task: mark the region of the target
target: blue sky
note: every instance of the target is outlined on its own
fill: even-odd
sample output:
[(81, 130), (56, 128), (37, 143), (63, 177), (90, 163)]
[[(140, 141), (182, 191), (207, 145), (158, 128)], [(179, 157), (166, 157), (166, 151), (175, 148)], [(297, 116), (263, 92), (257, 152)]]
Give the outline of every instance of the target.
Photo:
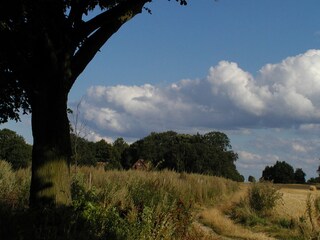
[[(190, 0), (188, 6), (182, 7), (174, 1), (158, 0), (148, 5), (152, 11), (152, 15), (145, 12), (136, 17), (119, 30), (101, 50), (76, 82), (69, 96), (69, 104), (72, 108), (83, 98), (80, 111), (90, 138), (96, 140), (103, 138), (111, 141), (118, 137), (123, 137), (130, 142), (147, 135), (152, 131), (172, 130), (189, 133), (216, 131), (224, 131), (229, 137), (234, 150), (239, 154), (237, 169), (245, 176), (252, 175), (258, 178), (266, 165), (272, 165), (277, 161), (286, 161), (296, 168), (303, 168), (309, 178), (317, 175), (315, 171), (320, 163), (320, 95), (320, 64), (320, 2), (316, 0), (303, 1), (299, 0)], [(31, 143), (30, 120), (24, 116), (22, 123), (16, 124), (11, 122), (0, 127), (7, 127), (19, 132)]]

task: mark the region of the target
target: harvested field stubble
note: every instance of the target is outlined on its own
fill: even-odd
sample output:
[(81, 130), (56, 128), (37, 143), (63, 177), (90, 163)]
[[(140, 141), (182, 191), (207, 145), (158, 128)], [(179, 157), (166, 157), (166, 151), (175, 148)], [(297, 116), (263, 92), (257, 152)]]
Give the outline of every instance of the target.
[(275, 212), (279, 215), (285, 217), (294, 218), (298, 219), (306, 213), (306, 205), (308, 198), (309, 194), (312, 199), (317, 199), (315, 198), (320, 197), (320, 195), (319, 191), (315, 190), (316, 191), (310, 191), (308, 185), (279, 185), (280, 189), (280, 191), (283, 195), (282, 197), (282, 201), (278, 203), (275, 209)]

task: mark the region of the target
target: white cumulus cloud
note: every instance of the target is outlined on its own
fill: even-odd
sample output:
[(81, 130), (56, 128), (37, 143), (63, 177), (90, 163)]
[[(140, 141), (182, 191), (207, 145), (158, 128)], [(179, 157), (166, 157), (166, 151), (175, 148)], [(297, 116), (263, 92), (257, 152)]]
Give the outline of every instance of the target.
[(212, 90), (214, 98), (226, 98), (226, 100), (229, 100), (239, 109), (255, 115), (260, 115), (264, 111), (265, 105), (260, 95), (263, 91), (263, 88), (261, 88), (262, 92), (261, 93), (253, 77), (248, 73), (239, 68), (237, 64), (235, 63), (225, 61), (221, 61), (216, 67), (211, 67), (207, 79), (211, 85)]
[(310, 50), (302, 54), (284, 59), (281, 63), (269, 64), (262, 67), (256, 77), (242, 69), (235, 62), (222, 61), (209, 69), (207, 77), (200, 79), (184, 79), (164, 87), (147, 84), (139, 86), (127, 86), (123, 85), (111, 86), (93, 86), (89, 88), (83, 105), (84, 111), (84, 117), (94, 130), (101, 129), (107, 134), (111, 135), (120, 133), (126, 135), (140, 137), (152, 131), (161, 131), (170, 129), (184, 131), (190, 129), (197, 131), (208, 129), (227, 129), (273, 127), (313, 126), (320, 125), (320, 77), (320, 50)]

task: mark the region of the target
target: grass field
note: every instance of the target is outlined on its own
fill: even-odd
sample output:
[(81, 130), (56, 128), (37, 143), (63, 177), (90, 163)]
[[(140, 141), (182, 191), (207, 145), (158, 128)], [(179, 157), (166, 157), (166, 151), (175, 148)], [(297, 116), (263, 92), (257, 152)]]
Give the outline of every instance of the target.
[[(223, 240), (240, 239), (263, 240), (279, 239), (290, 240), (319, 239), (320, 227), (319, 223), (320, 195), (319, 191), (310, 191), (308, 185), (270, 185), (271, 189), (276, 189), (282, 196), (271, 211), (258, 212), (250, 206), (250, 192), (255, 184), (237, 183), (226, 179), (196, 174), (177, 173), (170, 171), (151, 172), (137, 171), (107, 171), (90, 167), (82, 167), (77, 169), (77, 173), (72, 172), (73, 180), (72, 188), (73, 196), (73, 205), (66, 209), (50, 210), (35, 212), (28, 210), (28, 192), (30, 185), (30, 169), (12, 171), (7, 163), (0, 160), (0, 239), (71, 239), (89, 239), (93, 240), (108, 239), (135, 240), (142, 239), (213, 240)], [(270, 201), (266, 195), (256, 199), (256, 201)]]
[(171, 171), (107, 171), (91, 167), (77, 167), (77, 173), (72, 172), (72, 189), (73, 201), (71, 206), (62, 208), (33, 210), (28, 208), (28, 192), (30, 185), (30, 169), (18, 171), (13, 171), (6, 162), (0, 160), (0, 239), (69, 240), (80, 240), (84, 239), (97, 240), (103, 239), (122, 240), (168, 240), (181, 239), (185, 240), (214, 239), (201, 228), (196, 226), (196, 211), (205, 206), (214, 206), (221, 202), (225, 201), (240, 187), (238, 183), (223, 178), (194, 174), (178, 173)]
[(275, 211), (279, 216), (291, 218), (295, 218), (297, 219), (306, 214), (307, 206), (306, 206), (309, 196), (313, 202), (320, 195), (319, 190), (313, 191), (309, 190), (310, 185), (294, 184), (280, 184), (276, 186), (280, 188), (279, 191), (283, 194), (282, 199), (277, 205)]
[[(295, 240), (314, 239), (319, 239), (319, 233), (320, 229), (319, 220), (319, 211), (316, 206), (320, 196), (319, 190), (313, 191), (309, 190), (309, 185), (288, 184), (276, 185), (271, 185), (279, 190), (277, 192), (282, 196), (276, 203), (275, 207), (267, 213), (259, 213), (252, 210), (248, 204), (248, 192), (252, 186), (251, 184), (242, 184), (240, 190), (234, 194), (227, 202), (223, 202), (213, 208), (203, 209), (200, 215), (200, 221), (205, 225), (209, 227), (223, 239), (250, 239), (254, 240), (271, 239)], [(229, 218), (236, 209), (238, 219), (233, 219)]]

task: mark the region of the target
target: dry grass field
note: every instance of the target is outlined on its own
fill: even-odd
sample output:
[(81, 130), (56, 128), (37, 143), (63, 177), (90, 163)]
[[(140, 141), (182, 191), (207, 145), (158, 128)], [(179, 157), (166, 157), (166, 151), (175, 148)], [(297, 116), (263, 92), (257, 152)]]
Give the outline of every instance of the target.
[(268, 236), (264, 233), (260, 232), (261, 233), (254, 232), (247, 228), (239, 224), (237, 224), (228, 217), (225, 213), (229, 211), (233, 206), (233, 205), (237, 203), (247, 196), (248, 190), (250, 186), (249, 184), (242, 184), (241, 188), (236, 192), (226, 201), (221, 202), (213, 208), (207, 209), (203, 209), (199, 216), (201, 222), (206, 226), (213, 230), (214, 234), (211, 233), (211, 235), (216, 235), (217, 239), (225, 240), (234, 239), (262, 240), (270, 240), (275, 239)]
[(276, 186), (280, 188), (279, 190), (282, 194), (282, 200), (277, 205), (275, 211), (276, 213), (283, 217), (294, 218), (298, 219), (306, 214), (308, 197), (310, 197), (313, 202), (317, 197), (320, 197), (320, 190), (310, 191), (310, 185), (290, 184), (280, 184)]
[[(153, 239), (223, 240), (242, 239), (261, 240), (276, 239), (291, 240), (320, 239), (320, 210), (320, 190), (311, 191), (308, 185), (274, 185), (270, 183), (256, 184), (238, 183), (222, 178), (194, 174), (178, 173), (170, 171), (153, 172), (137, 171), (107, 171), (90, 167), (77, 168), (77, 173), (73, 173), (73, 208), (68, 212), (48, 212), (45, 218), (60, 221), (57, 226), (48, 221), (41, 221), (35, 232), (31, 231), (34, 221), (29, 219), (38, 219), (36, 214), (27, 212), (29, 185), (30, 187), (30, 169), (13, 171), (6, 162), (0, 161), (0, 223), (0, 239), (42, 239), (50, 232), (51, 239), (57, 239), (55, 235), (68, 234), (69, 239), (79, 239), (78, 236), (89, 236), (81, 239)], [(255, 186), (260, 186), (264, 197), (255, 199), (262, 202), (268, 198), (264, 194), (269, 192), (262, 185), (266, 185), (281, 193), (281, 199), (277, 201), (272, 211), (262, 213), (252, 207), (249, 200)], [(79, 226), (85, 222), (86, 226), (79, 231)]]
[[(228, 201), (222, 202), (213, 208), (203, 210), (199, 215), (201, 223), (213, 230), (214, 234), (220, 237), (216, 239), (222, 239), (226, 240), (231, 239), (250, 239), (254, 240), (273, 239), (318, 239), (320, 227), (319, 223), (317, 220), (319, 216), (314, 205), (316, 199), (320, 197), (320, 190), (311, 190), (309, 185), (290, 184), (274, 185), (282, 195), (281, 199), (277, 201), (277, 203), (270, 215), (266, 216), (265, 222), (250, 226), (245, 226), (232, 220), (228, 214), (233, 207), (248, 196), (247, 194), (251, 184), (243, 184), (239, 191), (234, 193)], [(289, 225), (282, 226), (287, 223)]]

